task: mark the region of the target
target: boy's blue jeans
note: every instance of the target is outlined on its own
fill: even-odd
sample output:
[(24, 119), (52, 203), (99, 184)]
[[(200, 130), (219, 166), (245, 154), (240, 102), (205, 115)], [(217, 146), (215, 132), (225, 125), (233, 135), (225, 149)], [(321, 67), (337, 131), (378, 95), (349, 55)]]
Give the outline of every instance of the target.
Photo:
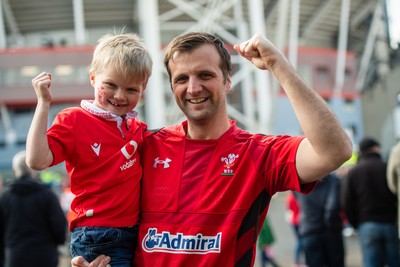
[(99, 255), (103, 254), (111, 257), (111, 261), (110, 263), (112, 267), (130, 267), (134, 257), (134, 255), (138, 233), (138, 229), (137, 225), (132, 227), (124, 228), (87, 227), (77, 227), (72, 231), (70, 249), (72, 257), (78, 256), (82, 256), (90, 262), (94, 260)]

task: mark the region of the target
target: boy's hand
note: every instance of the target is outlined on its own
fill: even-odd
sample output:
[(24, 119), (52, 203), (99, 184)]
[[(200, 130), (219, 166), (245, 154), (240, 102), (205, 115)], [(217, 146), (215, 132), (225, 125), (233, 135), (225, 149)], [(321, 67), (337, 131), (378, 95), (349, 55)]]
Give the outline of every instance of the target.
[(52, 98), (51, 91), (50, 93), (51, 83), (51, 74), (46, 72), (42, 72), (32, 80), (32, 84), (35, 90), (38, 99), (41, 100), (51, 102)]

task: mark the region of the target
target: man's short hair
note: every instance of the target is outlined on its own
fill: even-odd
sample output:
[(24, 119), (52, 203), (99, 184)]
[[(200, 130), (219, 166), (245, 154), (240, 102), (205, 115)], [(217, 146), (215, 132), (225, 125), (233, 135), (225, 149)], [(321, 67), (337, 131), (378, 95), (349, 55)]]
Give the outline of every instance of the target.
[(374, 146), (380, 147), (380, 146), (379, 142), (372, 138), (371, 138), (367, 137), (369, 138), (364, 138), (359, 144), (359, 151), (362, 153), (367, 153), (371, 148), (376, 147)]

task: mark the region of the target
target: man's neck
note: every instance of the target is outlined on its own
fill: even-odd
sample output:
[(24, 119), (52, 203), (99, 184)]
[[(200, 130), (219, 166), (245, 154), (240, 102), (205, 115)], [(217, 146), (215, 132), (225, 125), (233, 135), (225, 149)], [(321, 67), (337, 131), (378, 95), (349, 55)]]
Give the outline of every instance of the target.
[(231, 127), (230, 123), (228, 119), (227, 119), (223, 121), (219, 121), (218, 123), (203, 122), (195, 121), (188, 121), (187, 137), (192, 139), (205, 140), (214, 140), (219, 138)]

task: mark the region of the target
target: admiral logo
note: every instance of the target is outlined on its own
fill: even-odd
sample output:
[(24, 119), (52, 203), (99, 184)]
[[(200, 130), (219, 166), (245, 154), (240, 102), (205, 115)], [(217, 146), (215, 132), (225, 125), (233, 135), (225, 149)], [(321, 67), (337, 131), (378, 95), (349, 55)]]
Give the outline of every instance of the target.
[(154, 159), (153, 167), (156, 168), (157, 168), (158, 165), (162, 165), (164, 169), (170, 167), (169, 163), (172, 161), (171, 159), (167, 158), (164, 160), (160, 160), (158, 156), (157, 158)]
[(157, 233), (157, 228), (149, 228), (148, 232), (142, 241), (142, 248), (147, 252), (160, 252), (180, 254), (197, 254), (220, 253), (221, 249), (221, 243), (222, 233), (220, 232), (214, 236), (204, 236), (200, 233), (193, 235), (185, 235), (182, 233), (178, 233), (174, 235), (169, 232), (165, 231), (161, 233)]
[(223, 173), (220, 174), (223, 176), (232, 176), (234, 175), (232, 167), (233, 168), (235, 164), (235, 160), (240, 156), (237, 154), (236, 155), (232, 153), (227, 156), (229, 157), (223, 157), (222, 156), (221, 161), (225, 163)]

